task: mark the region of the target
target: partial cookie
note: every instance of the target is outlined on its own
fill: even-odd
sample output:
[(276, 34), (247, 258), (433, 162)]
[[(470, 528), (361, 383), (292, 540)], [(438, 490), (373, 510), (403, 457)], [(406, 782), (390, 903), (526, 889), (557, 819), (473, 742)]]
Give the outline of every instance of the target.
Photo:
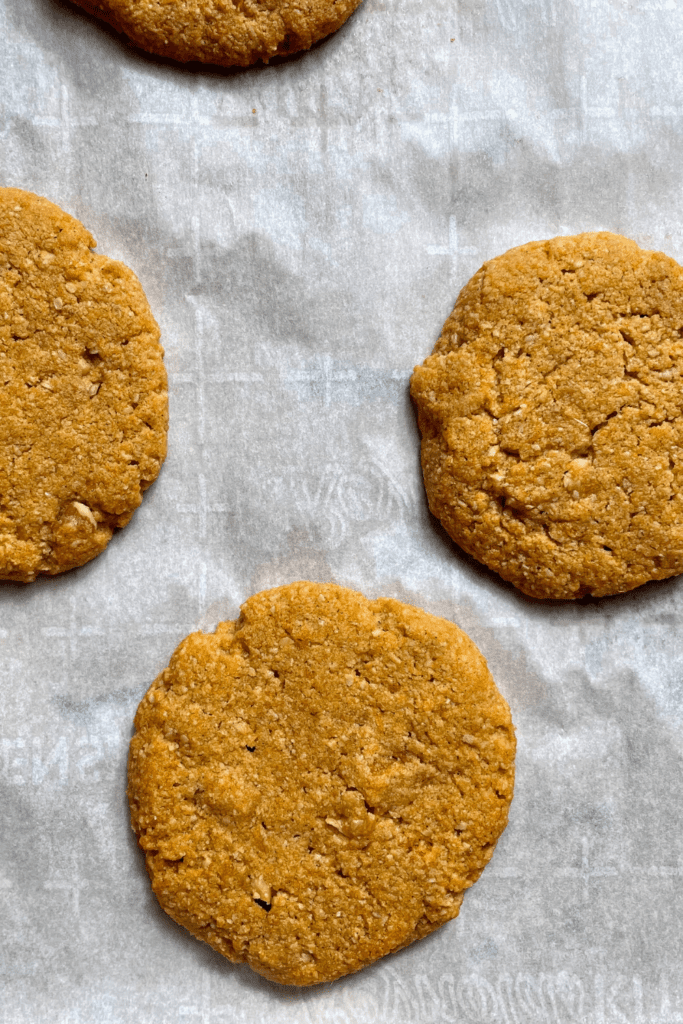
[(610, 233), (588, 233), (524, 245), (486, 263), (463, 289), (431, 356), (414, 373), (411, 386), (422, 434), (422, 465), (430, 508), (459, 545), (528, 595), (543, 598), (573, 598), (614, 594), (683, 572), (683, 269), (665, 254), (640, 249), (633, 241)]
[(506, 824), (513, 788), (515, 739), (508, 709), (475, 645), (455, 625), (392, 599), (371, 600), (339, 586), (299, 582), (255, 595), (243, 605), (238, 621), (221, 623), (214, 634), (193, 633), (182, 643), (139, 705), (129, 759), (129, 795), (132, 817), (157, 899), (170, 916), (235, 963), (245, 961), (257, 972), (283, 984), (307, 985), (328, 981), (357, 970), (425, 935), (458, 914), (464, 891), (477, 880)]
[(305, 0), (296, 4), (289, 0), (168, 0), (163, 3), (153, 0), (74, 0), (78, 5), (107, 22), (142, 49), (183, 62), (196, 61), (226, 66), (248, 66), (260, 60), (266, 62), (275, 56), (305, 50), (340, 27), (362, 0)]
[(54, 574), (82, 565), (104, 550), (115, 529), (128, 523), (147, 486), (156, 478), (166, 453), (167, 395), (159, 331), (137, 278), (124, 264), (91, 252), (97, 242), (80, 223), (47, 200), (19, 189), (1, 188), (0, 193), (0, 569), (0, 579), (31, 581), (40, 573)]

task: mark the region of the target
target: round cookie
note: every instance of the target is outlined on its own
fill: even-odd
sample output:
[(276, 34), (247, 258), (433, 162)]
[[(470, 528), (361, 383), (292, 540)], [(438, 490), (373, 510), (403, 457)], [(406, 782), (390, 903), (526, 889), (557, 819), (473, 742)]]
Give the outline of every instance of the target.
[(603, 231), (530, 243), (486, 263), (463, 289), (431, 356), (414, 372), (411, 385), (422, 435), (422, 464), (429, 507), (458, 545), (530, 596), (542, 598), (574, 598), (618, 593), (683, 572), (683, 269), (665, 254), (640, 249), (633, 241)]
[(129, 759), (129, 796), (133, 825), (143, 849), (154, 892), (167, 914), (235, 963), (245, 961), (257, 972), (283, 984), (307, 985), (328, 981), (357, 970), (425, 935), (458, 914), (464, 891), (477, 880), (506, 824), (512, 794), (515, 741), (509, 711), (475, 645), (455, 625), (392, 599), (371, 600), (342, 587), (301, 582), (256, 594), (243, 605), (239, 621), (221, 623), (214, 634), (193, 633), (183, 641), (139, 705)]
[(105, 548), (115, 528), (125, 526), (141, 501), (142, 492), (156, 477), (166, 453), (167, 392), (158, 328), (136, 276), (121, 263), (91, 252), (96, 241), (79, 222), (42, 197), (16, 189), (0, 188), (0, 522), (0, 579), (30, 582), (40, 573), (56, 574), (88, 562)]
[(295, 4), (290, 0), (168, 0), (161, 4), (156, 0), (74, 0), (78, 5), (107, 22), (144, 50), (182, 62), (195, 61), (226, 66), (248, 66), (260, 60), (266, 63), (275, 56), (305, 50), (340, 27), (362, 0), (304, 0)]

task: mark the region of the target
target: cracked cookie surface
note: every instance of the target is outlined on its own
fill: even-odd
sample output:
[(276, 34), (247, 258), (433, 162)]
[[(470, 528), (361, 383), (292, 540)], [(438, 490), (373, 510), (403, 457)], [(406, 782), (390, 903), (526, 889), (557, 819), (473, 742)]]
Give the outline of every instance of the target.
[(422, 436), (422, 466), (430, 509), (458, 545), (530, 596), (545, 598), (573, 598), (614, 594), (683, 572), (683, 269), (663, 253), (644, 250), (626, 238), (608, 233), (588, 233), (526, 244), (486, 263), (463, 289), (431, 356), (414, 372), (411, 385)]
[(111, 25), (142, 49), (183, 62), (196, 61), (226, 66), (248, 66), (260, 60), (266, 62), (273, 57), (308, 49), (315, 43), (338, 29), (350, 16), (362, 0), (304, 0), (294, 3), (289, 0), (165, 0), (164, 4), (155, 0), (74, 0), (78, 5)]
[(83, 564), (104, 550), (115, 529), (126, 524), (140, 503), (142, 492), (157, 476), (166, 451), (167, 393), (158, 329), (136, 276), (123, 264), (92, 252), (96, 241), (79, 222), (46, 199), (18, 189), (1, 188), (0, 193), (0, 579), (30, 582), (40, 573), (55, 574)]
[(214, 634), (194, 633), (183, 641), (139, 705), (129, 757), (129, 796), (132, 818), (157, 898), (170, 916), (235, 963), (245, 961), (256, 971), (280, 983), (302, 985), (329, 981), (356, 970), (426, 934), (457, 915), (465, 890), (477, 880), (506, 824), (513, 787), (515, 739), (508, 709), (475, 645), (455, 625), (392, 599), (371, 600), (339, 586), (299, 582), (255, 595), (243, 605), (239, 621), (221, 623)]

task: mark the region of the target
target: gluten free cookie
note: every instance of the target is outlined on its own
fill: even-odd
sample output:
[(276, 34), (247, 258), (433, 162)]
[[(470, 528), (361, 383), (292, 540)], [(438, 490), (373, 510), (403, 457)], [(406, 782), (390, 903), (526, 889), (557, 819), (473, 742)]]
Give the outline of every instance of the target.
[(614, 594), (683, 572), (683, 269), (667, 255), (642, 249), (625, 237), (601, 232), (529, 243), (485, 263), (461, 293), (431, 356), (414, 372), (411, 387), (422, 435), (422, 467), (430, 508), (457, 544), (529, 595), (542, 598), (573, 598)]
[(455, 625), (392, 599), (371, 600), (342, 587), (301, 582), (256, 594), (244, 604), (238, 621), (221, 623), (214, 634), (194, 633), (181, 643), (138, 707), (129, 760), (129, 796), (133, 827), (144, 850), (154, 893), (168, 914), (233, 962), (246, 962), (257, 972), (283, 984), (312, 985), (350, 973), (430, 932), (458, 914), (464, 892), (477, 880), (506, 824), (513, 787), (514, 737), (509, 711), (475, 645)]
[(158, 328), (136, 276), (121, 263), (94, 253), (95, 239), (78, 221), (44, 198), (16, 189), (0, 188), (0, 579), (29, 582), (41, 573), (56, 574), (87, 562), (104, 549), (114, 532), (129, 521), (146, 487), (156, 478), (166, 451), (167, 391)]
[(359, 4), (361, 0), (304, 0), (295, 4), (290, 0), (167, 0), (163, 3), (153, 0), (74, 0), (78, 5), (107, 22), (142, 49), (183, 62), (196, 61), (226, 66), (248, 66), (260, 60), (267, 63), (272, 57), (305, 50), (340, 27)]

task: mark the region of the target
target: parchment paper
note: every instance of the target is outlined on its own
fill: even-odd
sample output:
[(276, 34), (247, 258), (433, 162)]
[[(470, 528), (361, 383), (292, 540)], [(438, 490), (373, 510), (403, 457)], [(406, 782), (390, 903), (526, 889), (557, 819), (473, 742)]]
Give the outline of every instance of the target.
[[(683, 820), (683, 578), (654, 584), (613, 599), (542, 603), (527, 599), (461, 553), (428, 514), (419, 471), (419, 439), (406, 388), (412, 367), (429, 353), (461, 286), (485, 259), (531, 239), (604, 227), (683, 260), (683, 0), (366, 0), (341, 31), (309, 53), (271, 67), (235, 72), (172, 65), (132, 49), (112, 31), (62, 0), (0, 0), (0, 181), (46, 195), (85, 223), (106, 253), (136, 270), (162, 328), (172, 395), (168, 462), (131, 523), (96, 561), (77, 571), (24, 586), (0, 582), (0, 1021), (4, 1024), (320, 1024), (624, 1024), (668, 1024), (683, 1020), (682, 938)], [(300, 578), (338, 582), (374, 595), (394, 595), (458, 622), (480, 646), (512, 708), (519, 739), (517, 786), (508, 829), (457, 920), (418, 944), (336, 984), (303, 991), (272, 985), (199, 944), (157, 908), (128, 820), (124, 769), (135, 706), (184, 634), (236, 615), (241, 601), (258, 589)]]

